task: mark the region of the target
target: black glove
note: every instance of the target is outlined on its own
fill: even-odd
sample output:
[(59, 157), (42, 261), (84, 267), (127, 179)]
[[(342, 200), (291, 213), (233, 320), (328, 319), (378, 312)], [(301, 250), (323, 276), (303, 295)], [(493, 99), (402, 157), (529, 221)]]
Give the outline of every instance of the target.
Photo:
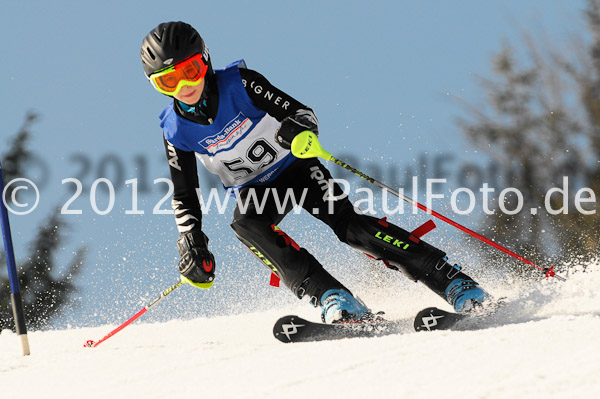
[(208, 237), (201, 231), (191, 231), (181, 235), (177, 242), (178, 249), (181, 257), (178, 266), (180, 274), (185, 277), (195, 286), (201, 288), (211, 288), (215, 277), (215, 262), (213, 254), (208, 249)]
[(276, 133), (275, 137), (280, 146), (285, 149), (290, 149), (292, 141), (297, 134), (307, 130), (311, 131), (318, 136), (318, 121), (312, 109), (307, 108), (305, 109), (300, 109), (294, 114), (283, 119), (280, 127)]

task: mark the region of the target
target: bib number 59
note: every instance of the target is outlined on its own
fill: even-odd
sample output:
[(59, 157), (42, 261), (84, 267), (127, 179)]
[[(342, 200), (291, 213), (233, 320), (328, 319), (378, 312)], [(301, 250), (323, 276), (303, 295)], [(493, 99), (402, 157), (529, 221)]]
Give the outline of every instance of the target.
[(260, 138), (255, 141), (248, 149), (244, 158), (240, 157), (227, 161), (222, 161), (223, 165), (234, 175), (234, 179), (238, 180), (246, 176), (264, 168), (274, 162), (277, 157), (277, 150), (264, 139)]

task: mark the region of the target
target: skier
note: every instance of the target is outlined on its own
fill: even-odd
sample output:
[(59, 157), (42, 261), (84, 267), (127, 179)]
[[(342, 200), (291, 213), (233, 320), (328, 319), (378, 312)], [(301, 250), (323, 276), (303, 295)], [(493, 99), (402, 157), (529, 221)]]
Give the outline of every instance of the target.
[[(307, 297), (312, 305), (321, 308), (322, 320), (327, 323), (372, 320), (378, 318), (305, 249), (301, 247), (277, 226), (292, 208), (291, 202), (285, 211), (278, 209), (276, 195), (282, 198), (289, 189), (298, 199), (304, 194), (303, 208), (330, 227), (340, 240), (403, 273), (413, 281), (420, 281), (451, 304), (457, 312), (466, 312), (491, 298), (459, 266), (450, 264), (444, 252), (428, 244), (409, 232), (386, 221), (358, 213), (338, 185), (330, 181), (331, 173), (316, 159), (297, 159), (290, 152), (291, 141), (299, 133), (308, 129), (318, 135), (318, 122), (313, 110), (275, 87), (261, 74), (247, 68), (242, 60), (220, 70), (213, 70), (208, 49), (196, 29), (183, 22), (170, 22), (157, 25), (142, 41), (141, 58), (145, 74), (157, 91), (174, 99), (160, 114), (167, 157), (174, 189), (172, 204), (179, 233), (177, 244), (181, 258), (178, 265), (181, 275), (190, 283), (201, 288), (211, 288), (215, 277), (215, 259), (208, 247), (209, 240), (202, 230), (202, 214), (197, 192), (199, 186), (196, 156), (208, 171), (219, 176), (225, 188), (238, 188), (238, 202), (231, 226), (240, 240), (300, 299)], [(246, 210), (240, 208), (239, 203), (245, 203), (254, 197)], [(265, 201), (264, 210), (256, 205)]]

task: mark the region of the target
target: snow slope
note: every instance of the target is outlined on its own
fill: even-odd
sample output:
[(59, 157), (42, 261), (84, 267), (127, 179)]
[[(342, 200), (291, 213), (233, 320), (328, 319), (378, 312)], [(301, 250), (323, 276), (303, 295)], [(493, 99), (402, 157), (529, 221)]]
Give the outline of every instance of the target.
[[(487, 322), (484, 329), (453, 332), (413, 333), (412, 316), (424, 306), (440, 304), (431, 294), (412, 285), (405, 292), (393, 295), (367, 294), (369, 305), (387, 310), (387, 316), (406, 320), (406, 328), (401, 334), (378, 338), (284, 345), (272, 337), (272, 325), (277, 318), (286, 313), (294, 313), (317, 320), (316, 310), (306, 306), (221, 317), (134, 324), (95, 348), (84, 348), (83, 343), (89, 339), (98, 340), (124, 320), (116, 320), (114, 325), (89, 328), (33, 332), (29, 334), (32, 352), (30, 357), (20, 357), (15, 334), (5, 331), (0, 336), (0, 386), (5, 397), (40, 398), (203, 398), (558, 398), (600, 398), (600, 293), (600, 266), (592, 265), (584, 272), (570, 274), (566, 283), (550, 280), (526, 287), (507, 284), (491, 292), (497, 295), (507, 295), (512, 300), (496, 318)], [(160, 312), (161, 303), (150, 311)]]

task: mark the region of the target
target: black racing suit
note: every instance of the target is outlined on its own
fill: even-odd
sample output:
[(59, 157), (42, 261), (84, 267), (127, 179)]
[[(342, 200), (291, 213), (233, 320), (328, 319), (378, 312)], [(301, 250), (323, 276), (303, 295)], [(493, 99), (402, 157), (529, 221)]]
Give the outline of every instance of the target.
[[(245, 202), (250, 191), (254, 189), (261, 204), (263, 195), (268, 195), (263, 211), (258, 212), (253, 201), (243, 213), (238, 206), (234, 212), (232, 227), (240, 240), (258, 257), (300, 298), (306, 295), (315, 306), (319, 304), (322, 294), (331, 288), (345, 288), (340, 282), (329, 274), (313, 256), (276, 226), (292, 208), (292, 201), (288, 202), (288, 208), (281, 212), (277, 207), (288, 189), (292, 190), (296, 199), (304, 198), (303, 208), (330, 227), (340, 240), (377, 259), (384, 260), (389, 267), (401, 270), (413, 280), (421, 280), (436, 293), (446, 299), (445, 290), (451, 279), (457, 277), (469, 278), (445, 261), (445, 253), (433, 247), (406, 231), (385, 221), (357, 213), (347, 197), (343, 196), (341, 186), (330, 183), (331, 173), (316, 158), (296, 160), (273, 181), (265, 185), (245, 186), (239, 192), (240, 202)], [(199, 186), (195, 153), (178, 149), (164, 140), (174, 188), (172, 204), (180, 233), (201, 229), (202, 214), (196, 190)], [(254, 105), (279, 121), (307, 107), (272, 85), (260, 73), (247, 69), (239, 69), (247, 93)], [(209, 76), (203, 98), (197, 106), (186, 112), (176, 99), (174, 105), (177, 113), (188, 119), (204, 125), (211, 123), (216, 117), (218, 105), (217, 85)], [(279, 197), (275, 200), (273, 188)]]

